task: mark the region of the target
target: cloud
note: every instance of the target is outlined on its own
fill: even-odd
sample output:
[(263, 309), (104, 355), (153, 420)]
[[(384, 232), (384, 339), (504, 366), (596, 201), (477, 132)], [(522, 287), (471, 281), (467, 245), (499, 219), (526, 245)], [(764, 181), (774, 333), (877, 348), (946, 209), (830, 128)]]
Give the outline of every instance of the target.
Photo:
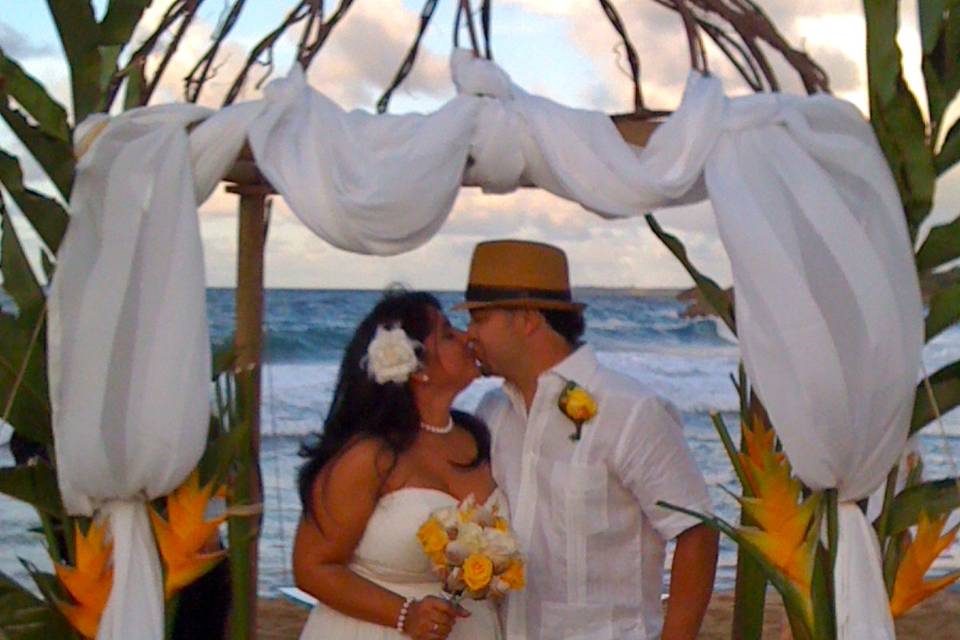
[[(310, 83), (346, 108), (372, 108), (391, 81), (415, 38), (420, 20), (419, 14), (407, 9), (400, 0), (382, 0), (376, 3), (356, 3), (337, 26), (312, 64), (309, 75)], [(446, 59), (421, 46), (412, 71), (394, 95), (393, 102), (403, 97), (439, 100), (451, 97), (453, 92)]]
[(25, 35), (9, 25), (0, 23), (0, 46), (6, 55), (20, 61), (48, 56), (55, 53), (54, 48), (46, 43), (42, 44), (32, 41)]

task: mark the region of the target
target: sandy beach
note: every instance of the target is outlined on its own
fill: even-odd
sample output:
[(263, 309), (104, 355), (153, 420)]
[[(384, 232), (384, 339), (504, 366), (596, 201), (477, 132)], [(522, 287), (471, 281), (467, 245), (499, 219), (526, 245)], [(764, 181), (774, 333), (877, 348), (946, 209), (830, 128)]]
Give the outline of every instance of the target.
[[(898, 640), (935, 640), (960, 638), (960, 592), (946, 592), (938, 594), (912, 610), (896, 623)], [(304, 609), (283, 600), (261, 599), (258, 620), (258, 640), (287, 640), (297, 638), (308, 612)], [(733, 600), (731, 593), (717, 593), (714, 597), (708, 610), (705, 622), (699, 638), (703, 640), (729, 640)], [(765, 615), (764, 640), (779, 640), (785, 622), (778, 596), (774, 593), (768, 599)]]

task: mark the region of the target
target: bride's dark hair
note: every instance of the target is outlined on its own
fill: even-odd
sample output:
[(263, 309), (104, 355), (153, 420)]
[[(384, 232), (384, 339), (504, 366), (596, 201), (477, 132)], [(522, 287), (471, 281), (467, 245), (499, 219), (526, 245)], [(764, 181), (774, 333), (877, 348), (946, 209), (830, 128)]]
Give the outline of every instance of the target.
[[(329, 412), (321, 432), (312, 434), (301, 446), (299, 455), (307, 460), (298, 470), (298, 489), (304, 513), (312, 513), (310, 496), (315, 479), (324, 466), (356, 442), (369, 438), (380, 441), (395, 463), (398, 455), (412, 445), (420, 428), (420, 418), (409, 383), (398, 384), (390, 382), (379, 384), (371, 378), (361, 363), (379, 326), (400, 326), (411, 339), (424, 343), (431, 330), (431, 309), (440, 312), (442, 308), (438, 299), (430, 293), (390, 289), (359, 325), (345, 350)], [(489, 459), (490, 436), (484, 423), (470, 414), (454, 410), (452, 414), (454, 421), (472, 434), (477, 445), (477, 456), (468, 466), (475, 467)], [(417, 356), (422, 362), (423, 348), (417, 347)]]

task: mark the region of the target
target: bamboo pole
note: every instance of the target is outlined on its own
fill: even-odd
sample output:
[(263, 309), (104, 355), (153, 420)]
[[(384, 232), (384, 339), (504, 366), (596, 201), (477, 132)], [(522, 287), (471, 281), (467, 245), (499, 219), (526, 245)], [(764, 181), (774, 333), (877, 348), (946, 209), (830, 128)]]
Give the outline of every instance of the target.
[[(235, 346), (237, 384), (243, 419), (249, 429), (249, 437), (238, 457), (238, 476), (233, 488), (232, 502), (248, 505), (262, 504), (263, 494), (259, 461), (260, 457), (261, 355), (264, 308), (264, 248), (266, 233), (266, 198), (272, 191), (268, 184), (232, 184), (227, 190), (240, 196), (239, 208)], [(257, 582), (258, 572), (258, 544), (262, 514), (232, 518), (229, 531), (231, 576), (233, 599), (230, 621), (230, 637), (234, 640), (253, 639), (256, 633)]]

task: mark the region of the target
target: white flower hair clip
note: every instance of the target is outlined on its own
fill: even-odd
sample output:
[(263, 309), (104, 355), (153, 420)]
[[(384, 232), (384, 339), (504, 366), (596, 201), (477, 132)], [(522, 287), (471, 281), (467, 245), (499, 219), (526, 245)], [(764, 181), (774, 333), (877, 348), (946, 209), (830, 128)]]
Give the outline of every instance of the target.
[(370, 377), (379, 384), (390, 382), (401, 384), (405, 383), (411, 374), (419, 368), (420, 364), (416, 354), (416, 348), (423, 346), (419, 342), (411, 339), (401, 327), (397, 326), (388, 329), (383, 325), (379, 325), (373, 338), (368, 346), (367, 353), (362, 359), (360, 365), (364, 367)]

